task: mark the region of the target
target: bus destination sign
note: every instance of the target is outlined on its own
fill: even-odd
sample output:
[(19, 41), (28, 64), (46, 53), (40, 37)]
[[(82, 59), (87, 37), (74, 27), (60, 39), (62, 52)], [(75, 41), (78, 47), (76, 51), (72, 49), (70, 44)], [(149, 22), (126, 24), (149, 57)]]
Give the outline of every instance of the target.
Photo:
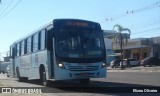
[(101, 28), (99, 24), (94, 22), (86, 21), (82, 20), (68, 19), (58, 19), (54, 20), (54, 27), (57, 28), (71, 28), (75, 29), (73, 28), (78, 29), (76, 28), (81, 29), (81, 28), (84, 29), (99, 29), (100, 31)]

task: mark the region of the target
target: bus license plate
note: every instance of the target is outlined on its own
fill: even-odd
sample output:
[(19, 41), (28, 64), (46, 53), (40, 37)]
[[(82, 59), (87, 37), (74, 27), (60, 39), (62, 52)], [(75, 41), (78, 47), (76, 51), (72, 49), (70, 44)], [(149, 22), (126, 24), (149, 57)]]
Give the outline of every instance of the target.
[(82, 73), (81, 76), (86, 77), (88, 77), (90, 75), (86, 73)]

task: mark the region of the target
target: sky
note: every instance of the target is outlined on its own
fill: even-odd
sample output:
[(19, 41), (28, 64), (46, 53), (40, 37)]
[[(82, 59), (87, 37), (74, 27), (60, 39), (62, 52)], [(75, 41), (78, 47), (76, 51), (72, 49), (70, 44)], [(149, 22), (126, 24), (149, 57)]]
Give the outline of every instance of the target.
[(59, 18), (67, 18), (82, 19), (96, 22), (100, 23), (103, 30), (113, 30), (113, 26), (117, 24), (119, 24), (125, 28), (127, 28), (131, 30), (131, 38), (139, 38), (143, 37), (147, 38), (151, 37), (160, 36), (160, 0), (1, 0), (0, 9), (0, 55), (2, 56), (7, 51), (9, 51), (9, 47), (13, 42), (30, 33), (54, 19)]

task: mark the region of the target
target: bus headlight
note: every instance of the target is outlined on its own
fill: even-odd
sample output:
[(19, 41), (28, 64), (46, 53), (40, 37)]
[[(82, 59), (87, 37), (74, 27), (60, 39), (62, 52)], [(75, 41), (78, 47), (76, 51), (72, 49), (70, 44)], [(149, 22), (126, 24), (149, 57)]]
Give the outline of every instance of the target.
[(106, 65), (106, 63), (104, 61), (102, 64), (102, 67), (105, 67)]
[(58, 66), (58, 67), (63, 68), (64, 68), (64, 64), (63, 63), (59, 63)]

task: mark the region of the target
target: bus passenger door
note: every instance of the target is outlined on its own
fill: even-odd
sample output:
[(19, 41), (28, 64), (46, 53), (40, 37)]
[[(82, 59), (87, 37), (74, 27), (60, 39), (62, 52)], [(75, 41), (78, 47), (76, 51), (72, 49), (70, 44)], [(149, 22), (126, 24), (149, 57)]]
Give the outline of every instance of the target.
[(16, 74), (15, 69), (15, 57), (16, 51), (15, 47), (11, 47), (11, 53), (12, 51), (11, 55), (12, 54), (10, 63), (10, 67), (11, 69), (10, 70), (12, 75), (15, 76), (16, 75), (15, 72)]
[(51, 66), (50, 64), (51, 68), (51, 77), (54, 78), (54, 70), (55, 58), (55, 48), (54, 39), (53, 37), (51, 44), (50, 56), (51, 62)]

